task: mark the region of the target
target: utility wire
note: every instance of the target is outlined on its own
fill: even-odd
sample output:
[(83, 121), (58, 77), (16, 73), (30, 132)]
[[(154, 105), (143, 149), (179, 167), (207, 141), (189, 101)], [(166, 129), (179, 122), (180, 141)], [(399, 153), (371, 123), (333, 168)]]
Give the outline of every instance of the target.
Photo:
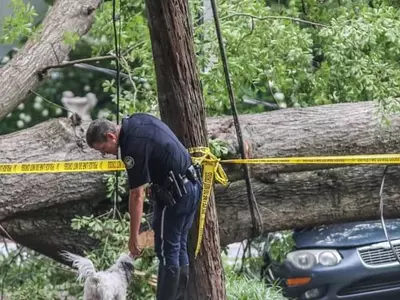
[[(244, 147), (243, 138), (235, 102), (233, 90), (231, 82), (227, 59), (226, 53), (221, 32), (216, 2), (215, 0), (210, 0), (212, 8), (215, 26), (216, 28), (216, 34), (218, 39), (220, 52), (223, 66), (226, 83), (232, 112), (240, 151), (242, 160), (246, 158)], [(253, 191), (250, 179), (250, 173), (247, 164), (242, 164), (245, 175), (246, 188), (247, 192), (250, 211), (251, 215), (252, 223), (252, 235), (253, 237), (263, 232), (263, 221)], [(257, 213), (257, 217), (256, 219), (255, 213)]]
[(385, 236), (396, 259), (400, 264), (400, 258), (395, 248), (394, 247), (390, 238), (387, 231), (385, 222), (384, 217), (384, 206), (383, 195), (383, 191), (385, 180), (385, 179), (389, 166), (387, 165), (384, 170), (381, 182), (381, 186), (379, 195), (380, 199), (380, 216), (381, 222)]
[[(120, 14), (116, 15), (116, 0), (112, 0), (112, 16), (113, 22), (114, 42), (116, 58), (116, 88), (117, 110), (117, 115), (116, 117), (117, 125), (119, 125), (120, 103), (120, 57), (121, 27), (121, 1), (119, 7), (119, 13)], [(115, 192), (114, 203), (114, 210), (113, 215), (115, 219), (116, 212), (119, 188), (119, 172), (116, 170)], [(116, 23), (117, 19), (119, 22), (119, 34), (117, 34), (117, 27)], [(119, 153), (117, 150), (117, 160), (119, 157)]]

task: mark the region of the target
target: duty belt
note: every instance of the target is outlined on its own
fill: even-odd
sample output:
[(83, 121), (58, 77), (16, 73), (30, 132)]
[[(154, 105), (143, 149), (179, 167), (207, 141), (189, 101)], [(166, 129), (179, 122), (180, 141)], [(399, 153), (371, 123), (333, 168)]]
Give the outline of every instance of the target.
[(176, 175), (171, 170), (168, 174), (162, 185), (157, 184), (153, 184), (152, 188), (152, 192), (160, 198), (166, 205), (171, 206), (175, 205), (175, 197), (179, 198), (187, 194), (186, 185), (189, 181), (193, 183), (200, 182), (201, 175), (200, 166), (191, 165), (184, 174), (180, 174)]
[(195, 181), (199, 180), (201, 175), (200, 174), (199, 166), (197, 166), (191, 165), (187, 170), (183, 176), (181, 177), (184, 179), (190, 179), (188, 180), (193, 181), (192, 184)]

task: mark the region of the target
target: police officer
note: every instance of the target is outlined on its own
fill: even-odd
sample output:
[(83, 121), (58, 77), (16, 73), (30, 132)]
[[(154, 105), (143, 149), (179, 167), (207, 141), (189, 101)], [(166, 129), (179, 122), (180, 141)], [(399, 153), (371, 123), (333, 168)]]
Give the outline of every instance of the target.
[(189, 153), (166, 124), (157, 118), (148, 114), (137, 113), (128, 118), (124, 118), (119, 126), (105, 119), (94, 120), (90, 125), (86, 134), (86, 139), (89, 146), (103, 154), (112, 154), (117, 155), (119, 147), (127, 171), (130, 191), (129, 196), (130, 227), (129, 250), (133, 256), (139, 255), (141, 251), (138, 244), (139, 231), (142, 215), (143, 202), (145, 197), (145, 190), (150, 184), (153, 197), (155, 201), (153, 227), (155, 238), (155, 248), (159, 261), (157, 296), (157, 300), (184, 300), (189, 276), (189, 262), (187, 250), (187, 239), (189, 230), (192, 225), (201, 194), (201, 188), (199, 168), (193, 166)]

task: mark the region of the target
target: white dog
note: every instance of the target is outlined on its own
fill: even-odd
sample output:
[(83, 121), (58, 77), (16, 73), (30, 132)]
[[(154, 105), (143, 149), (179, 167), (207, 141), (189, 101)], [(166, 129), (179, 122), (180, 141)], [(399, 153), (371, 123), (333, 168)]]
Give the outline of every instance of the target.
[(78, 268), (78, 280), (85, 280), (84, 289), (84, 300), (126, 300), (127, 288), (132, 277), (134, 268), (133, 259), (129, 254), (121, 254), (116, 263), (106, 270), (97, 272), (91, 260), (66, 251), (60, 254), (68, 261), (72, 262), (72, 266)]

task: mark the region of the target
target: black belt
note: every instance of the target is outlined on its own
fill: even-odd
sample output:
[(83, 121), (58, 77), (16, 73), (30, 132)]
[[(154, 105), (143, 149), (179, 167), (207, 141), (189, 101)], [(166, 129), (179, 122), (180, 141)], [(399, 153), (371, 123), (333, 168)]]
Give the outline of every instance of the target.
[(188, 182), (190, 182), (195, 185), (196, 181), (200, 183), (200, 177), (199, 167), (191, 165), (184, 174), (180, 174), (179, 173), (177, 177), (171, 170), (162, 185), (157, 184), (153, 184), (151, 189), (156, 201), (157, 198), (163, 202), (168, 206), (173, 207), (176, 203), (175, 199), (183, 196), (187, 194), (187, 190), (185, 186)]
[(191, 165), (184, 174), (180, 175), (180, 176), (182, 180), (182, 184), (185, 185), (189, 182), (190, 182), (193, 184), (195, 184), (199, 179), (196, 172), (195, 168)]

